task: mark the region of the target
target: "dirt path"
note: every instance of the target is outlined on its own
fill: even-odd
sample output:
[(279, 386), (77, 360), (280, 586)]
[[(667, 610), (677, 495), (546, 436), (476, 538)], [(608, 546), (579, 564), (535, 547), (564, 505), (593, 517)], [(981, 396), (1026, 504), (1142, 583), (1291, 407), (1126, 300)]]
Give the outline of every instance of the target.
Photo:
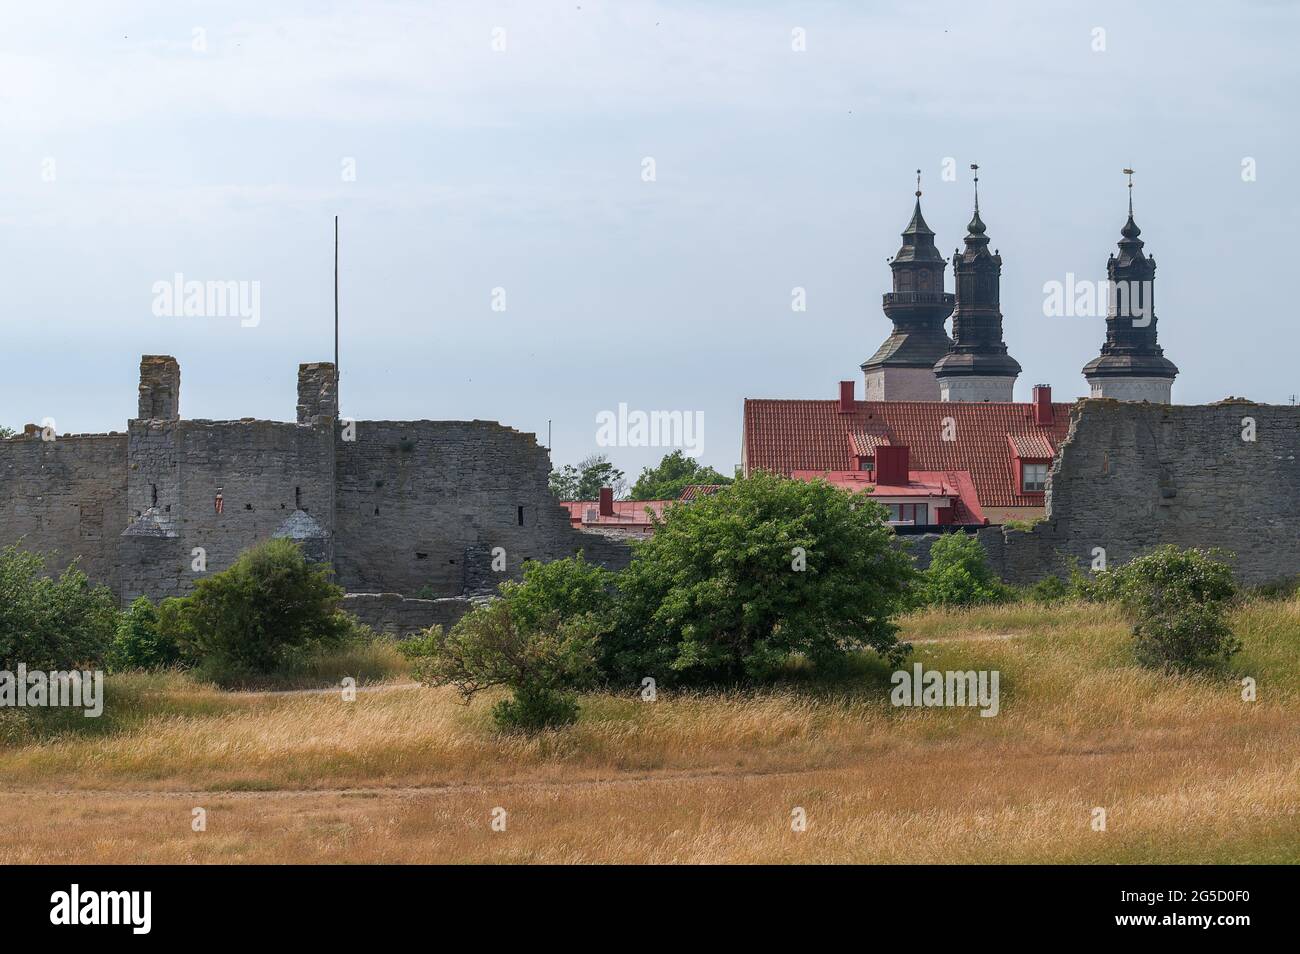
[(403, 785), (387, 787), (361, 787), (249, 790), (244, 789), (174, 790), (86, 789), (0, 789), (1, 796), (165, 799), (169, 798), (204, 799), (220, 798), (249, 799), (306, 798), (313, 796), (393, 797), (413, 797), (434, 794), (460, 794), (469, 792), (555, 789), (572, 790), (615, 788), (624, 786), (717, 780), (740, 781), (801, 776), (838, 771), (835, 766), (790, 770), (734, 770), (718, 769), (647, 773), (605, 778), (565, 781), (539, 779), (522, 781), (432, 783), (427, 785)]

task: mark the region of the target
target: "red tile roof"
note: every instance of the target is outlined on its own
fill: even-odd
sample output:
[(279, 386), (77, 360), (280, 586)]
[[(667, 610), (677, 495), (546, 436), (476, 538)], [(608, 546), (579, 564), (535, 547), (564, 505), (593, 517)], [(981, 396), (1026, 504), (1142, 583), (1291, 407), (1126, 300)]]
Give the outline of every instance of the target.
[(849, 431), (850, 453), (860, 456), (874, 457), (876, 447), (890, 444), (889, 436), (882, 434), (872, 434), (862, 431)]
[(713, 484), (688, 484), (683, 489), (679, 495), (678, 500), (691, 500), (715, 493), (727, 485)]
[[(899, 402), (854, 401), (852, 412), (840, 414), (837, 400), (784, 400), (746, 399), (744, 407), (744, 458), (747, 471), (762, 469), (790, 476), (795, 470), (848, 471), (856, 466), (850, 455), (851, 434), (887, 438), (891, 444), (909, 446), (910, 467), (926, 471), (969, 471), (982, 507), (1042, 507), (1042, 494), (1022, 494), (1016, 483), (1008, 437), (1050, 440), (1052, 447), (1059, 447), (1068, 433), (1070, 404), (1053, 403), (1053, 424), (1045, 426), (1034, 424), (1032, 403)], [(952, 418), (952, 440), (944, 441), (945, 418)]]
[(651, 526), (652, 521), (646, 511), (651, 509), (657, 517), (662, 518), (665, 507), (677, 502), (672, 500), (655, 500), (647, 501), (617, 500), (613, 501), (613, 515), (599, 515), (599, 501), (562, 501), (561, 505), (569, 511), (571, 524), (576, 527), (585, 526), (616, 526), (637, 528)]
[(1008, 442), (1016, 458), (1033, 460), (1052, 460), (1055, 455), (1055, 449), (1050, 439), (1045, 433), (1032, 433), (1008, 434)]
[(854, 491), (870, 490), (870, 495), (878, 497), (942, 497), (951, 499), (954, 513), (954, 523), (984, 525), (985, 519), (971, 475), (964, 471), (909, 471), (909, 482), (905, 485), (889, 485), (874, 483), (870, 473), (859, 471), (814, 471), (796, 470), (790, 475), (796, 479), (807, 480), (823, 479), (835, 486)]

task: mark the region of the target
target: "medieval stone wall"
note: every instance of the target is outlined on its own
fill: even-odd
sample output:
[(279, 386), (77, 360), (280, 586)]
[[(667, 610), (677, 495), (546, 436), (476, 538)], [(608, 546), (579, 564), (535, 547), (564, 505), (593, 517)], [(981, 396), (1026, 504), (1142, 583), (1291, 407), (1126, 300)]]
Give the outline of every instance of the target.
[(382, 594), (350, 593), (344, 598), (343, 609), (377, 631), (400, 637), (416, 634), (436, 624), (448, 629), (475, 605), (470, 598), (463, 597), (432, 599), (407, 598), (397, 594), (388, 593)]
[[(268, 421), (134, 421), (130, 422), (129, 522), (124, 540), (121, 593), (125, 602), (143, 593), (155, 599), (187, 593), (200, 576), (229, 567), (241, 551), (272, 536), (298, 509), (312, 515), (326, 531), (329, 527), (331, 459), (329, 429)], [(206, 568), (198, 572), (194, 566), (196, 548), (201, 549)], [(216, 496), (222, 494), (222, 511), (217, 513)]]
[(1062, 574), (1067, 560), (1089, 568), (1101, 550), (1108, 566), (1118, 565), (1162, 543), (1230, 550), (1238, 580), (1249, 585), (1300, 575), (1300, 408), (1233, 401), (1205, 406), (1173, 406), (1086, 399), (1074, 407), (1069, 435), (1052, 466), (1047, 496), (1047, 518), (1028, 532), (992, 528), (979, 533), (996, 569), (1010, 582), (1031, 582), (1050, 574)]
[[(141, 363), (140, 418), (129, 422), (127, 434), (58, 437), (44, 442), (37, 433), (0, 442), (0, 546), (22, 540), (27, 548), (52, 555), (55, 570), (77, 557), (92, 580), (110, 586), (126, 603), (141, 594), (157, 599), (188, 593), (202, 575), (227, 568), (245, 548), (277, 535), (296, 539), (313, 557), (327, 554), (333, 519), (338, 519), (332, 554), (338, 580), (348, 591), (442, 597), (494, 592), (502, 580), (519, 577), (524, 560), (549, 560), (583, 551), (590, 560), (618, 570), (631, 558), (624, 544), (579, 533), (548, 489), (549, 456), (533, 437), (492, 422), (362, 421), (345, 428), (333, 424), (333, 366), (313, 363), (299, 368), (299, 422), (177, 420), (179, 402), (179, 365), (168, 356), (145, 356)], [(385, 605), (376, 617), (383, 624), (423, 619), (430, 607), (417, 605), (392, 610)]]
[(124, 434), (56, 436), (54, 440), (42, 440), (38, 433), (0, 441), (0, 546), (21, 542), (24, 548), (47, 555), (51, 569), (60, 570), (77, 557), (83, 570), (93, 579), (116, 589), (118, 582), (118, 538), (126, 511), (128, 435)]
[[(571, 528), (567, 513), (548, 490), (549, 456), (533, 437), (493, 422), (357, 421), (354, 441), (339, 441), (336, 566), (341, 582), (348, 590), (447, 595), (493, 591), (504, 578), (518, 576), (524, 560), (548, 561), (583, 550), (589, 560), (620, 569), (630, 559), (626, 546), (581, 534)], [(501, 549), (497, 563), (503, 570), (493, 568), (495, 549)]]

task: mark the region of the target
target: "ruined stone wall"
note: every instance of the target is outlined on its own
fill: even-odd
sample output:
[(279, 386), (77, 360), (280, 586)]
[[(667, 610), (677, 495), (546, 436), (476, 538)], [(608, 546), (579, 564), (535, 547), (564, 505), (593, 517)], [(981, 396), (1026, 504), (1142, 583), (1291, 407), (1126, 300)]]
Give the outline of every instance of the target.
[[(329, 428), (268, 421), (136, 421), (130, 422), (129, 526), (123, 539), (122, 596), (125, 602), (142, 593), (155, 599), (188, 593), (201, 574), (193, 569), (194, 548), (204, 549), (207, 574), (229, 567), (241, 551), (272, 536), (299, 509), (313, 516), (325, 530), (329, 530), (331, 458)], [(215, 498), (221, 492), (223, 511), (216, 513)]]
[(117, 589), (118, 536), (124, 524), (127, 505), (127, 434), (57, 436), (53, 441), (42, 440), (38, 433), (0, 441), (0, 547), (21, 542), (26, 549), (48, 555), (50, 568), (59, 571), (75, 558), (91, 579)]
[[(533, 437), (493, 422), (357, 421), (354, 441), (338, 441), (337, 540), (335, 562), (340, 581), (350, 591), (388, 592), (450, 596), (491, 591), (506, 577), (517, 577), (525, 559), (552, 560), (583, 550), (589, 560), (619, 569), (631, 556), (625, 545), (578, 533), (548, 488), (549, 456)], [(505, 572), (493, 570), (493, 549), (504, 549)]]
[(1253, 584), (1300, 574), (1300, 407), (1233, 402), (1204, 406), (1173, 406), (1086, 399), (1074, 407), (1069, 435), (1053, 463), (1047, 497), (1047, 519), (1027, 532), (992, 530), (980, 532), (994, 564), (1009, 582), (1031, 582), (1062, 570), (1062, 559), (1088, 566), (1093, 562), (1095, 548), (1104, 548), (1107, 565), (1116, 566), (1159, 544), (1222, 548), (1235, 554), (1234, 567), (1240, 582)]
[(403, 637), (418, 633), (436, 624), (449, 628), (471, 609), (473, 604), (469, 598), (459, 597), (432, 599), (405, 598), (398, 594), (356, 594), (347, 594), (343, 603), (343, 609), (377, 631)]

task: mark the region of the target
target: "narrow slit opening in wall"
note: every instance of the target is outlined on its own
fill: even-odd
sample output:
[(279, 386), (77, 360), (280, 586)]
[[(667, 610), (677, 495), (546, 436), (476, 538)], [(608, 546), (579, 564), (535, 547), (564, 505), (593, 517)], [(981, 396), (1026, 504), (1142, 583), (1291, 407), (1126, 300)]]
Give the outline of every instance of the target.
[(302, 509), (301, 492), (301, 487), (295, 487), (295, 509)]
[(520, 527), (524, 525), (524, 506), (517, 506), (517, 523)]
[(156, 507), (158, 502), (158, 493), (156, 484), (151, 484), (151, 506)]

